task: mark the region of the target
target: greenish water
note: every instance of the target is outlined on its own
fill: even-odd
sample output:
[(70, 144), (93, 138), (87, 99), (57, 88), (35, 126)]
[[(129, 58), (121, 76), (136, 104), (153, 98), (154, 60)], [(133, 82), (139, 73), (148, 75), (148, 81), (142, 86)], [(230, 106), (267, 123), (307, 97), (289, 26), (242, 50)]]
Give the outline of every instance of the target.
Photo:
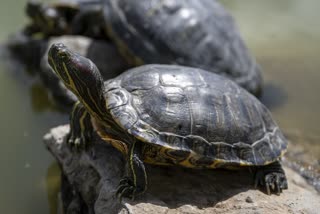
[[(8, 69), (7, 63), (3, 59), (0, 63), (0, 97), (1, 99), (0, 112), (1, 117), (0, 124), (1, 147), (0, 152), (0, 167), (1, 171), (0, 184), (0, 213), (14, 214), (55, 213), (55, 201), (54, 199), (59, 187), (59, 172), (54, 160), (46, 150), (42, 142), (42, 136), (52, 127), (67, 122), (67, 116), (58, 113), (52, 110), (52, 106), (47, 102), (47, 98), (39, 82), (35, 76), (30, 76), (26, 72), (19, 70)], [(14, 32), (20, 28), (26, 22), (23, 11), (26, 0), (14, 1), (5, 0), (0, 2), (0, 27), (1, 25), (0, 37), (1, 41), (5, 41), (10, 33)]]
[[(262, 100), (271, 110), (276, 120), (285, 132), (318, 137), (320, 133), (319, 121), (320, 117), (320, 83), (320, 30), (318, 26), (320, 1), (316, 0), (281, 0), (248, 0), (244, 1), (230, 0), (222, 1), (234, 16), (249, 47), (256, 56), (264, 71), (265, 83), (265, 91)], [(48, 103), (47, 98), (36, 76), (17, 70), (9, 69), (4, 61), (0, 61), (0, 96), (1, 100), (0, 111), (1, 116), (0, 129), (1, 140), (0, 159), (1, 176), (0, 181), (0, 213), (15, 214), (56, 213), (56, 195), (59, 188), (59, 170), (52, 157), (42, 144), (42, 137), (51, 127), (67, 122), (67, 115), (60, 114)], [(1, 0), (0, 5), (0, 41), (5, 41), (9, 34), (19, 29), (26, 21), (23, 11), (26, 0)], [(316, 141), (312, 146), (308, 145), (310, 155), (319, 158), (320, 154), (319, 148), (320, 142)]]

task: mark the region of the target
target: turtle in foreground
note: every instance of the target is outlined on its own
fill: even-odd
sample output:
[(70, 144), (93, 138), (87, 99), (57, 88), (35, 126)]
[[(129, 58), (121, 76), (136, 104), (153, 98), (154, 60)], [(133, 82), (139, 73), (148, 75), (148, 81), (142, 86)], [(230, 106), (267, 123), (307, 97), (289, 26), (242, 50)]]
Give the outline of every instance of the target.
[(192, 168), (237, 168), (241, 169), (250, 168), (255, 170), (255, 184), (266, 188), (268, 195), (272, 192), (280, 194), (283, 189), (287, 189), (287, 181), (279, 160), (287, 148), (287, 141), (264, 105), (260, 103), (257, 99), (233, 82), (221, 76), (199, 69), (181, 66), (169, 65), (146, 65), (129, 70), (115, 78), (104, 82), (97, 68), (90, 60), (71, 51), (62, 44), (53, 44), (49, 50), (48, 59), (49, 63), (57, 75), (72, 92), (78, 97), (79, 101), (74, 107), (71, 114), (69, 143), (74, 146), (84, 145), (90, 142), (90, 138), (94, 130), (105, 140), (121, 152), (127, 160), (127, 176), (121, 180), (117, 192), (118, 196), (133, 198), (147, 190), (147, 173), (143, 163), (162, 165), (176, 165)]

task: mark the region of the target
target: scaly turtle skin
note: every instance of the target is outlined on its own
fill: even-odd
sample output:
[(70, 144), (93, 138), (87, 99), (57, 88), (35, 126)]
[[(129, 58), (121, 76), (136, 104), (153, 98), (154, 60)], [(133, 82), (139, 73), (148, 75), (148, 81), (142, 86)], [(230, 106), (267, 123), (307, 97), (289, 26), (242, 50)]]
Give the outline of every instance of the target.
[(69, 143), (76, 146), (85, 145), (89, 142), (93, 131), (97, 131), (100, 137), (123, 153), (128, 162), (128, 176), (121, 180), (117, 193), (120, 197), (124, 196), (132, 198), (144, 192), (147, 186), (147, 174), (145, 170), (144, 163), (163, 165), (176, 165), (192, 168), (243, 168), (250, 167), (256, 170), (255, 184), (264, 186), (269, 194), (272, 192), (279, 193), (288, 186), (284, 172), (278, 160), (287, 148), (287, 142), (279, 128), (272, 119), (268, 109), (253, 96), (233, 82), (221, 76), (203, 70), (188, 67), (168, 65), (146, 65), (132, 69), (104, 83), (96, 66), (89, 60), (69, 50), (62, 44), (53, 44), (49, 51), (48, 60), (57, 75), (72, 92), (78, 97), (79, 101), (74, 107), (71, 117), (71, 130)]
[(104, 9), (105, 19), (109, 35), (116, 43), (124, 54), (136, 64), (148, 64), (152, 63), (163, 64), (176, 64), (189, 66), (203, 69), (226, 76), (228, 78), (233, 80), (253, 94), (260, 95), (262, 84), (262, 80), (260, 68), (256, 63), (254, 58), (250, 55), (230, 14), (215, 0), (203, 0), (199, 1), (191, 0), (141, 0), (137, 1), (123, 0), (107, 0)]

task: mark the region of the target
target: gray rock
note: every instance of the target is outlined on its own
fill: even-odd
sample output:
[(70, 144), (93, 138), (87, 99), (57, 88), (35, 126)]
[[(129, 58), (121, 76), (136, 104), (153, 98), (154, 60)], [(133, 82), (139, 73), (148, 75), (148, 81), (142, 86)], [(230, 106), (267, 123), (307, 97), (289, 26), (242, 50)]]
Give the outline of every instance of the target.
[(12, 59), (16, 60), (20, 63), (21, 63), (29, 69), (39, 68), (41, 58), (47, 45), (47, 41), (46, 39), (34, 38), (27, 35), (22, 31), (18, 31), (10, 36), (6, 42), (5, 42), (4, 46), (9, 52)]
[[(284, 167), (288, 177), (289, 189), (283, 192), (280, 196), (274, 195), (269, 196), (262, 192), (252, 188), (253, 179), (251, 174), (244, 170), (235, 171), (219, 170), (195, 170), (173, 167), (147, 166), (149, 186), (147, 193), (134, 201), (124, 200), (120, 204), (114, 195), (118, 182), (124, 172), (124, 162), (120, 153), (106, 143), (97, 138), (88, 150), (80, 152), (70, 150), (65, 141), (66, 135), (70, 128), (66, 125), (52, 129), (44, 138), (44, 143), (59, 163), (63, 171), (62, 190), (63, 207), (66, 213), (93, 213), (97, 214), (108, 213), (134, 214), (155, 213), (171, 214), (178, 213), (182, 214), (233, 213), (317, 213), (320, 208), (320, 197), (317, 193), (299, 174), (288, 168)], [(247, 198), (251, 199), (249, 204)]]
[(253, 203), (253, 199), (249, 196), (244, 200), (248, 203)]
[(301, 131), (295, 130), (286, 130), (285, 133), (286, 137), (290, 140), (288, 151), (285, 156), (286, 159), (284, 159), (285, 163), (291, 168), (295, 170), (307, 180), (309, 184), (313, 185), (320, 194), (320, 144), (318, 143), (320, 140), (320, 136), (315, 134), (306, 133)]

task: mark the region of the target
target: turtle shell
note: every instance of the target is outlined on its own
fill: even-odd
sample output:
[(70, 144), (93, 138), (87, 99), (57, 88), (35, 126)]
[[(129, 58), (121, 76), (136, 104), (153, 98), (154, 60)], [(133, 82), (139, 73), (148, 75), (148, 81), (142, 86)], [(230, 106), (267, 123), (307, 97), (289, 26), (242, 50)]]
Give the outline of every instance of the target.
[(187, 67), (170, 65), (146, 65), (132, 69), (105, 83), (107, 106), (116, 122), (126, 131), (150, 147), (156, 147), (157, 154), (145, 158), (155, 163), (170, 159), (172, 163), (190, 167), (204, 166), (213, 168), (225, 165), (264, 165), (276, 161), (286, 149), (287, 142), (279, 128), (273, 120), (268, 110), (253, 96), (233, 82), (216, 74), (199, 69)]
[(136, 62), (148, 64), (154, 63), (163, 64), (177, 64), (200, 68), (206, 70), (223, 75), (233, 80), (254, 94), (258, 94), (261, 90), (262, 80), (260, 69), (246, 47), (232, 18), (216, 0), (203, 0), (199, 1), (191, 0), (141, 0), (137, 1), (119, 0), (111, 0), (106, 2), (107, 6), (104, 9), (109, 32), (122, 51), (128, 58), (128, 50), (134, 58)]

